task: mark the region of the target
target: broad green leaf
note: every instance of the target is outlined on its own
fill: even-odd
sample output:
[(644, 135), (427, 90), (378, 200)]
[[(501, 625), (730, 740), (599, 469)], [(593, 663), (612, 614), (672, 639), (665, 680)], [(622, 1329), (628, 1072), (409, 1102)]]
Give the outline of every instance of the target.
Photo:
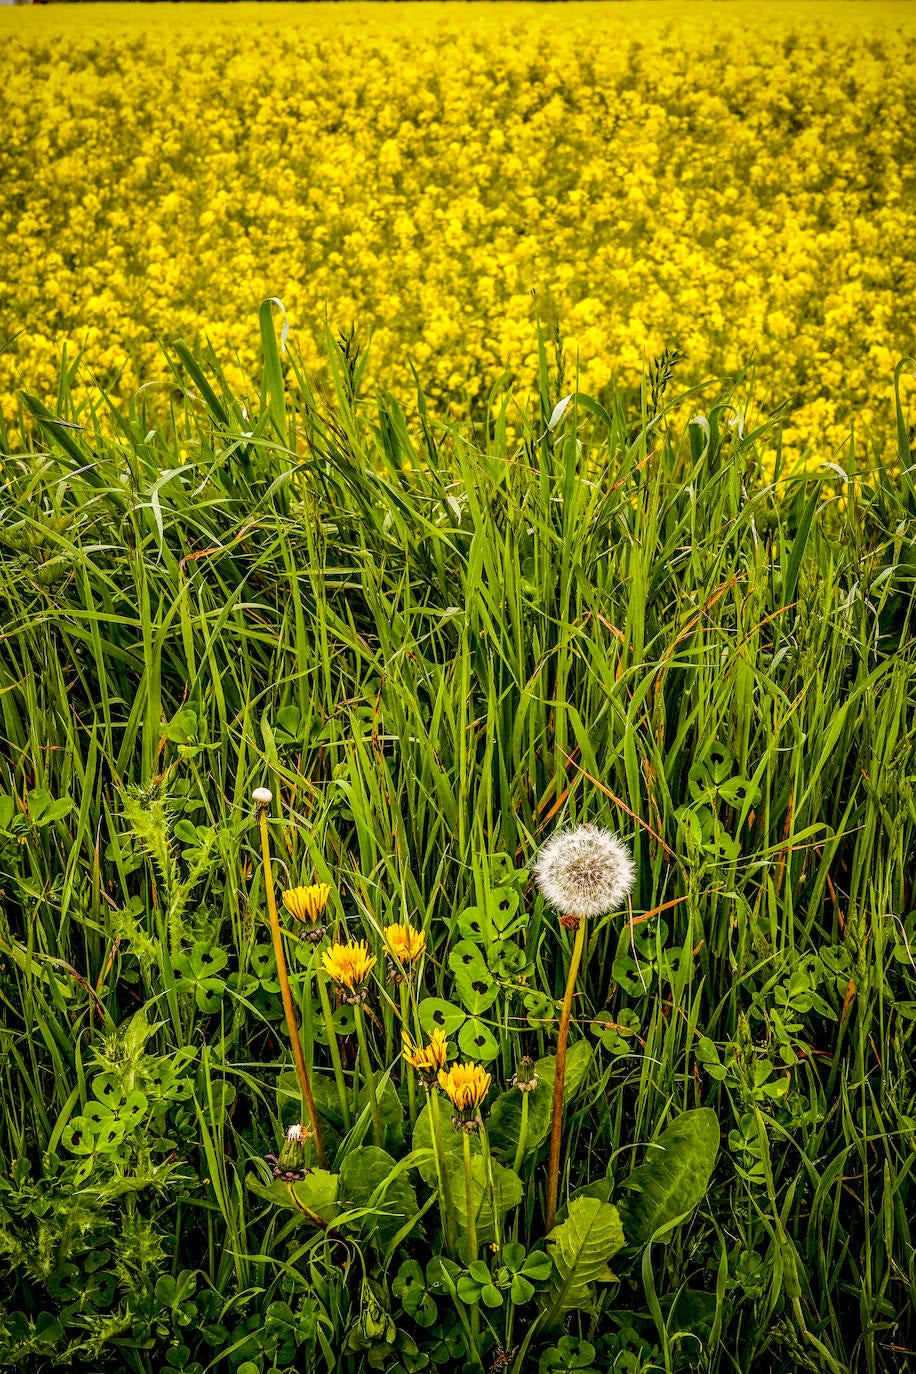
[[(496, 1237), (494, 1221), (494, 1201), (496, 1213), (501, 1216), (507, 1211), (521, 1202), (523, 1192), (521, 1180), (514, 1171), (499, 1164), (495, 1159), (491, 1161), (493, 1194), (491, 1198), (485, 1158), (480, 1154), (473, 1154), (472, 1159), (472, 1194), (471, 1203), (476, 1219), (478, 1245), (493, 1243)], [(468, 1203), (463, 1158), (461, 1151), (447, 1154), (446, 1163), (454, 1211), (458, 1225), (462, 1230), (467, 1231)]]
[(545, 1325), (549, 1326), (557, 1322), (565, 1312), (574, 1309), (592, 1311), (594, 1306), (593, 1283), (611, 1278), (607, 1262), (625, 1243), (624, 1231), (616, 1207), (597, 1198), (579, 1197), (570, 1202), (566, 1220), (555, 1226), (547, 1236), (546, 1243), (555, 1267), (555, 1276), (545, 1295)]
[(455, 975), (465, 973), (471, 977), (487, 978), (489, 972), (485, 955), (480, 945), (469, 939), (462, 939), (453, 946), (448, 955), (448, 966)]
[[(522, 1094), (514, 1087), (496, 1098), (491, 1109), (487, 1122), (489, 1138), (494, 1155), (501, 1160), (514, 1160), (521, 1127), (522, 1107)], [(536, 1062), (537, 1086), (528, 1096), (528, 1122), (526, 1140), (526, 1152), (537, 1148), (547, 1137), (550, 1128), (555, 1068), (555, 1056), (546, 1056)], [(592, 1061), (593, 1053), (591, 1046), (585, 1040), (574, 1043), (568, 1050), (564, 1083), (564, 1104), (568, 1104), (579, 1088)]]
[(499, 996), (499, 986), (487, 971), (480, 973), (473, 973), (464, 970), (455, 974), (455, 989), (460, 1000), (469, 1014), (473, 1016), (479, 1016), (490, 1008)]
[[(390, 1147), (400, 1145), (404, 1138), (405, 1110), (390, 1079), (385, 1081), (375, 1083), (374, 1090), (378, 1102), (383, 1134), (383, 1144)], [(371, 1110), (369, 1090), (367, 1085), (363, 1085), (357, 1094), (355, 1116), (360, 1116), (365, 1110), (367, 1114), (365, 1127), (367, 1134), (371, 1128), (370, 1115)]]
[(263, 1184), (252, 1174), (246, 1175), (246, 1187), (256, 1195), (279, 1206), (290, 1209), (298, 1214), (303, 1222), (318, 1222), (331, 1223), (340, 1210), (337, 1200), (339, 1180), (338, 1175), (316, 1169), (309, 1173), (302, 1179), (292, 1183), (276, 1180), (268, 1185)]
[(458, 1032), (457, 1042), (462, 1054), (468, 1058), (485, 1062), (493, 1061), (499, 1055), (499, 1045), (492, 1031), (479, 1017), (469, 1016)]
[(643, 1246), (677, 1218), (692, 1211), (705, 1195), (714, 1167), (719, 1147), (720, 1129), (716, 1114), (709, 1108), (698, 1108), (681, 1114), (649, 1147), (644, 1162), (622, 1182), (632, 1195), (621, 1201), (621, 1212), (628, 1245)]
[(398, 1231), (418, 1210), (417, 1198), (412, 1186), (398, 1169), (398, 1164), (387, 1152), (374, 1146), (365, 1146), (347, 1155), (340, 1168), (339, 1183), (339, 1199), (342, 1209), (372, 1208), (368, 1214), (349, 1223), (368, 1240), (376, 1233), (383, 1249)]
[(440, 1029), (448, 1036), (453, 1036), (466, 1018), (466, 1013), (453, 1003), (440, 998), (430, 997), (424, 999), (419, 1003), (418, 1012), (421, 1028), (428, 1037), (434, 1029)]
[[(461, 1160), (463, 1147), (460, 1132), (455, 1131), (451, 1123), (452, 1110), (447, 1100), (438, 1092), (433, 1092), (429, 1102), (420, 1110), (412, 1136), (412, 1147), (421, 1157), (418, 1167), (421, 1177), (431, 1187), (435, 1188), (437, 1183), (430, 1115), (431, 1110), (438, 1111), (440, 1136), (443, 1153)], [(475, 1134), (471, 1139), (472, 1152), (480, 1153), (479, 1137)]]

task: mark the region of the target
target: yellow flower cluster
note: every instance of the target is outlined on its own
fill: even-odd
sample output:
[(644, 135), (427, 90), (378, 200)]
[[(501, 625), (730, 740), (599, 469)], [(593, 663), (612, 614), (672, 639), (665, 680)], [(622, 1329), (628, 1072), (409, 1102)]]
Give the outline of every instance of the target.
[(300, 886), (283, 892), (282, 899), (284, 907), (299, 922), (316, 924), (324, 911), (330, 896), (330, 888), (328, 884), (321, 883), (308, 886)]
[(889, 434), (892, 363), (913, 348), (907, 305), (916, 290), (916, 219), (909, 210), (916, 172), (911, 112), (916, 94), (916, 8), (894, 0), (866, 4), (704, 5), (638, 0), (632, 4), (497, 5), (403, 4), (51, 7), (0, 11), (0, 84), (5, 94), (0, 224), (0, 305), (6, 337), (22, 330), (0, 358), (0, 402), (7, 411), (17, 385), (52, 395), (62, 341), (83, 349), (96, 378), (125, 394), (166, 374), (154, 340), (208, 336), (241, 386), (258, 363), (255, 311), (268, 295), (283, 299), (307, 366), (320, 367), (323, 326), (372, 332), (370, 383), (407, 390), (410, 355), (434, 398), (462, 414), (509, 366), (525, 391), (536, 368), (533, 317), (559, 321), (566, 343), (567, 385), (599, 392), (613, 378), (628, 386), (666, 342), (681, 348), (681, 385), (756, 362), (758, 401), (795, 403), (795, 441), (819, 439), (823, 457), (856, 415), (880, 434)]
[(417, 930), (408, 922), (387, 925), (382, 932), (387, 949), (396, 961), (405, 966), (411, 965), (420, 959), (425, 950), (426, 944), (425, 932)]

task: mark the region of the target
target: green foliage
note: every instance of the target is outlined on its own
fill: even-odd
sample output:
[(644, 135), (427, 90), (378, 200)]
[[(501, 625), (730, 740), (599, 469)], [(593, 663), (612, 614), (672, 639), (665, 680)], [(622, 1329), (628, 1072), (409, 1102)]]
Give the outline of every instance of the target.
[(571, 1309), (594, 1310), (595, 1301), (594, 1283), (601, 1281), (611, 1281), (614, 1277), (608, 1267), (608, 1262), (625, 1243), (623, 1230), (617, 1208), (594, 1197), (577, 1197), (570, 1202), (565, 1219), (548, 1233), (546, 1243), (556, 1272), (546, 1302), (546, 1325), (550, 1325)]
[(718, 1154), (720, 1129), (715, 1113), (707, 1108), (699, 1108), (684, 1113), (671, 1123), (650, 1146), (645, 1161), (622, 1182), (631, 1195), (621, 1202), (622, 1221), (629, 1245), (642, 1245), (660, 1237), (679, 1219), (683, 1219), (696, 1207), (706, 1194)]
[[(0, 1364), (34, 1374), (53, 1367), (154, 1374), (168, 1368), (358, 1374), (367, 1369), (580, 1369), (852, 1369), (891, 1374), (914, 1341), (912, 1252), (916, 926), (909, 858), (916, 841), (914, 586), (916, 502), (895, 457), (850, 444), (842, 469), (782, 470), (778, 417), (742, 431), (727, 420), (747, 400), (745, 382), (703, 396), (711, 439), (673, 417), (700, 400), (647, 389), (644, 403), (572, 401), (550, 428), (558, 383), (543, 362), (537, 424), (496, 397), (486, 419), (458, 426), (362, 392), (356, 339), (336, 359), (339, 392), (318, 396), (293, 353), (270, 354), (262, 396), (234, 396), (214, 358), (169, 353), (170, 385), (141, 392), (122, 413), (61, 388), (57, 417), (22, 418), (27, 445), (3, 456), (0, 489)], [(275, 793), (270, 830), (277, 887), (328, 882), (330, 938), (365, 939), (376, 959), (364, 1018), (384, 1143), (377, 1148), (352, 1007), (321, 1004), (316, 944), (285, 936), (294, 1004), (329, 1161), (319, 1170), (312, 1141), (291, 1178), (274, 1163), (303, 1107), (285, 1028), (250, 791), (264, 784)], [(586, 819), (617, 829), (637, 859), (632, 909), (589, 923), (567, 1061), (559, 1223), (545, 1239), (542, 1214), (559, 1011), (571, 943), (528, 879), (536, 849), (556, 826)], [(453, 1058), (482, 1060), (493, 1079), (470, 1154), (478, 1254), (469, 1258), (462, 1136), (439, 1094), (440, 1169), (425, 1095), (400, 1057), (402, 995), (412, 1039), (445, 1029)], [(425, 932), (426, 954), (403, 990), (386, 970), (382, 928), (404, 919)], [(535, 1062), (538, 1086), (524, 1097), (511, 1079), (523, 1055)]]

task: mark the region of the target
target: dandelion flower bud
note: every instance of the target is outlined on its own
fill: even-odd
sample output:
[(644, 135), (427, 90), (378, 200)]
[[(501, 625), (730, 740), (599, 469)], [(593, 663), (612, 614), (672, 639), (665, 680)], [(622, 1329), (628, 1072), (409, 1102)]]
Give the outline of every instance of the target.
[(515, 1087), (523, 1094), (535, 1091), (539, 1080), (534, 1061), (527, 1055), (520, 1060), (515, 1074), (511, 1080), (510, 1086)]
[(584, 824), (574, 829), (557, 833), (545, 845), (533, 867), (536, 880), (546, 901), (561, 913), (561, 924), (574, 927), (582, 917), (603, 915), (619, 907), (633, 886), (635, 871), (629, 849), (613, 833), (590, 824)]
[(273, 1155), (266, 1155), (266, 1160), (271, 1166), (275, 1178), (285, 1182), (294, 1182), (304, 1177), (308, 1171), (305, 1165), (305, 1146), (312, 1134), (309, 1128), (300, 1123), (296, 1123), (288, 1128), (284, 1144), (281, 1150), (279, 1158)]
[(252, 797), (256, 807), (259, 811), (267, 808), (272, 803), (272, 793), (268, 788), (262, 787), (258, 787), (253, 790)]

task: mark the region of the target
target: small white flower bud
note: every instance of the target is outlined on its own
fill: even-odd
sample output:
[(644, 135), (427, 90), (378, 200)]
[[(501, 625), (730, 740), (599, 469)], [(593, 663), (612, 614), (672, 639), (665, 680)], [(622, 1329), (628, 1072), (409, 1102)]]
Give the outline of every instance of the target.
[(259, 809), (268, 807), (272, 801), (272, 793), (268, 788), (262, 787), (254, 788), (252, 798), (257, 808)]

